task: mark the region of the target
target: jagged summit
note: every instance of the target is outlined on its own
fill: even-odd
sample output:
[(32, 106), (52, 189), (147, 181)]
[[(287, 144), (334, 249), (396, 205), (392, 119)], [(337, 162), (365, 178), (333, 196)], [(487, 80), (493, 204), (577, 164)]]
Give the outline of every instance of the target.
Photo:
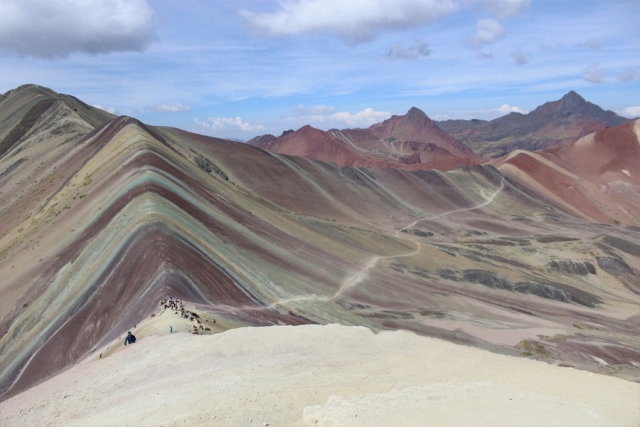
[(570, 100), (576, 102), (583, 102), (583, 103), (587, 102), (583, 97), (573, 90), (571, 90), (565, 94), (560, 100)]
[[(601, 122), (607, 127), (614, 126), (628, 121), (628, 119), (619, 116), (611, 111), (606, 111), (597, 105), (587, 101), (575, 91), (570, 91), (557, 101), (550, 101), (538, 107), (528, 114), (529, 119), (540, 121), (554, 121), (552, 120), (567, 122), (569, 116), (574, 115), (570, 120), (580, 119), (587, 121), (597, 121)], [(494, 120), (505, 119), (503, 117)]]
[(557, 113), (576, 113), (585, 115), (589, 114), (589, 106), (594, 105), (589, 103), (582, 97), (574, 91), (570, 91), (560, 99), (561, 100), (556, 101), (557, 105)]
[(558, 112), (567, 112), (586, 113), (589, 105), (593, 105), (587, 101), (577, 93), (572, 90), (565, 95), (558, 101)]

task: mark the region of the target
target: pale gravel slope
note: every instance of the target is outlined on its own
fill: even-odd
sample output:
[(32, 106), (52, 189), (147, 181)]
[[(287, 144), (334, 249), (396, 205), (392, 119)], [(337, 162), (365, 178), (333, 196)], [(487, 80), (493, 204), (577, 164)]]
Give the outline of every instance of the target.
[(635, 426), (639, 424), (640, 384), (530, 360), (495, 354), (401, 331), (375, 334), (363, 327), (319, 326), (311, 325), (236, 329), (212, 336), (177, 334), (145, 338), (105, 359), (88, 360), (26, 392), (0, 404), (2, 426), (194, 426), (201, 425), (224, 426), (298, 426), (309, 425), (332, 426), (472, 426)]

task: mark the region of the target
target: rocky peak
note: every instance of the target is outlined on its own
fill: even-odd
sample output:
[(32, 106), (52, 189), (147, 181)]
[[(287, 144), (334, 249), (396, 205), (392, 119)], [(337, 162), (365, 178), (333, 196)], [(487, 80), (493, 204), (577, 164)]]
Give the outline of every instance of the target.
[(558, 112), (565, 112), (586, 113), (588, 112), (590, 103), (589, 103), (577, 93), (574, 91), (570, 91), (562, 97), (559, 101)]
[(428, 116), (421, 110), (416, 107), (411, 107), (407, 113), (406, 116), (408, 118), (424, 118), (428, 119)]

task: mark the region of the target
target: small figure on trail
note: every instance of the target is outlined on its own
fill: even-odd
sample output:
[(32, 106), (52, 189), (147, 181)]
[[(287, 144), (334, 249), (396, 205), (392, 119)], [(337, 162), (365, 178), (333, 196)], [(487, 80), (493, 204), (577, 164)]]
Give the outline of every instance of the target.
[(128, 343), (131, 344), (132, 344), (136, 342), (136, 337), (130, 332), (132, 331), (128, 331), (128, 334), (126, 338), (125, 339), (124, 343), (125, 347)]
[(173, 329), (172, 330), (172, 326), (170, 326), (170, 333), (172, 333)]

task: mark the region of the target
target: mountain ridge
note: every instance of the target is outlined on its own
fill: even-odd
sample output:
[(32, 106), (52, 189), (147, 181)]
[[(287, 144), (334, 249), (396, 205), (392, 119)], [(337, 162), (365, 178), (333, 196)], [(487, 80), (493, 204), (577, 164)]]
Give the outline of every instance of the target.
[[(270, 134), (255, 136), (248, 144), (280, 153), (333, 162), (341, 166), (392, 167), (412, 170), (433, 168), (445, 171), (450, 169), (445, 164), (469, 165), (481, 163), (483, 158), (497, 158), (519, 149), (535, 151), (566, 145), (596, 131), (624, 123), (630, 120), (587, 101), (573, 89), (558, 100), (546, 102), (527, 114), (512, 112), (492, 120), (460, 120), (432, 121), (420, 108), (412, 107), (403, 115), (394, 115), (388, 119), (364, 129), (330, 129), (325, 132), (344, 143), (339, 144), (327, 137), (315, 138), (313, 144), (325, 143), (332, 147), (309, 146), (310, 142), (305, 142), (303, 134), (308, 133), (308, 124), (295, 131), (286, 131), (279, 137)], [(288, 134), (297, 133), (292, 141), (286, 144)], [(425, 149), (421, 144), (431, 144), (431, 149)], [(446, 151), (434, 152), (434, 146)]]
[(601, 107), (587, 101), (574, 91), (570, 91), (558, 100), (545, 103), (527, 114), (513, 112), (489, 121), (465, 120), (438, 121), (437, 125), (481, 154), (490, 157), (500, 157), (518, 149), (536, 151), (566, 145), (586, 135), (608, 127), (614, 126), (630, 121), (609, 110), (605, 111)]
[(459, 166), (469, 166), (482, 163), (484, 159), (443, 131), (423, 112), (413, 106), (405, 115), (395, 115), (380, 123), (374, 124), (366, 129), (332, 129), (325, 131), (306, 125), (293, 132), (287, 131), (277, 138), (272, 135), (261, 135), (250, 140), (250, 145), (278, 153), (297, 156), (334, 163), (342, 167), (348, 166), (374, 168), (386, 167), (410, 170), (435, 169), (446, 171)]

